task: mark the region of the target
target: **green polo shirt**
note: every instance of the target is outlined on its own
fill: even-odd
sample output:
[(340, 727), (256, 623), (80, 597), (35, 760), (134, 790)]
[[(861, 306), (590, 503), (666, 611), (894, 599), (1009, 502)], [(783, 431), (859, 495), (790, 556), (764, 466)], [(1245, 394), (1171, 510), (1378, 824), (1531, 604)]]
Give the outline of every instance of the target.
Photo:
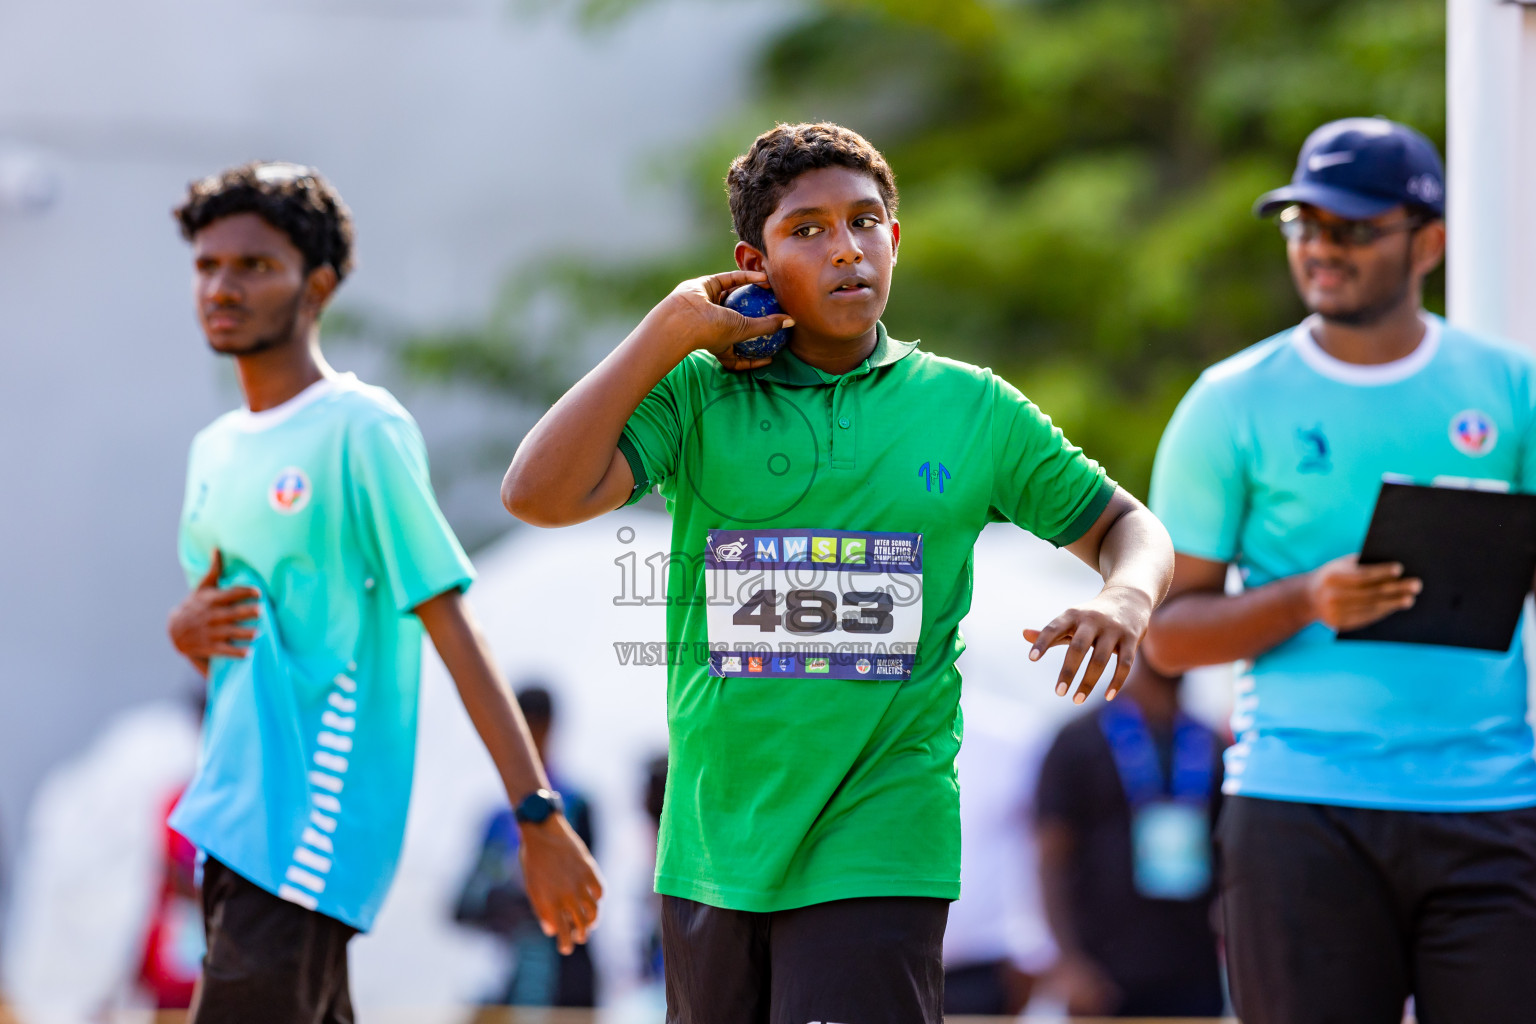
[(954, 759), (960, 742), (959, 623), (970, 608), (973, 544), (987, 522), (1008, 520), (1060, 546), (1083, 535), (1108, 503), (1115, 486), (1033, 403), (989, 370), (932, 355), (888, 337), (882, 324), (871, 357), (843, 376), (825, 374), (784, 350), (765, 368), (733, 374), (702, 350), (684, 359), (640, 404), (618, 442), (637, 480), (632, 502), (657, 486), (675, 520), (668, 573), (670, 767), (658, 848), (656, 891), (730, 909), (772, 912), (842, 898), (881, 896), (959, 897), (960, 832)]

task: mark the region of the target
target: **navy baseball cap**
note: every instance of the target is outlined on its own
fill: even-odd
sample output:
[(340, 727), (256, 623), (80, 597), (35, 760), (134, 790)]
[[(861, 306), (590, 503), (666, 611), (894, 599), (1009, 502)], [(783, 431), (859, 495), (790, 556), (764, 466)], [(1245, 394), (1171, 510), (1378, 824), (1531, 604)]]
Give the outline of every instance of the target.
[(1291, 204), (1310, 204), (1346, 219), (1369, 219), (1400, 205), (1416, 207), (1444, 217), (1445, 179), (1443, 164), (1435, 147), (1425, 136), (1410, 127), (1379, 117), (1362, 117), (1331, 121), (1312, 132), (1304, 143), (1290, 184), (1261, 195), (1253, 207), (1256, 215), (1264, 218)]

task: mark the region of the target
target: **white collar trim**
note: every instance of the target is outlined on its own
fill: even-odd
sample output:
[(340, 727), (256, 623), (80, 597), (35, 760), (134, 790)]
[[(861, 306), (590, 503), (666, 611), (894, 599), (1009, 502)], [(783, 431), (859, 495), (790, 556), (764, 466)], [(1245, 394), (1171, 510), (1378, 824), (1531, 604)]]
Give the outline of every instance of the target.
[(270, 429), (286, 421), (304, 408), (355, 381), (355, 374), (349, 373), (329, 375), (315, 382), (281, 404), (258, 412), (243, 408), (234, 413), (234, 426), (245, 433), (256, 433)]
[(1291, 341), (1301, 359), (1321, 375), (1341, 383), (1356, 386), (1378, 386), (1396, 383), (1407, 379), (1426, 367), (1437, 353), (1441, 340), (1441, 324), (1438, 318), (1423, 313), (1419, 316), (1425, 327), (1424, 336), (1414, 350), (1400, 359), (1380, 364), (1360, 364), (1343, 361), (1325, 351), (1314, 338), (1313, 329), (1321, 318), (1311, 315), (1292, 331)]

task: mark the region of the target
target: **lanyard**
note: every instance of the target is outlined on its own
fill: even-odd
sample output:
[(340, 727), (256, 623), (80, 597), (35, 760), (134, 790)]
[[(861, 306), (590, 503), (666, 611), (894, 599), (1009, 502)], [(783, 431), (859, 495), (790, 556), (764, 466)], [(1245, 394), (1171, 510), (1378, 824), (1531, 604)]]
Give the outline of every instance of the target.
[(1099, 714), (1099, 722), (1109, 746), (1129, 803), (1134, 809), (1170, 796), (1175, 800), (1203, 803), (1209, 800), (1213, 779), (1213, 734), (1180, 711), (1175, 714), (1171, 780), (1165, 778), (1154, 743), (1139, 709), (1132, 699), (1105, 705)]

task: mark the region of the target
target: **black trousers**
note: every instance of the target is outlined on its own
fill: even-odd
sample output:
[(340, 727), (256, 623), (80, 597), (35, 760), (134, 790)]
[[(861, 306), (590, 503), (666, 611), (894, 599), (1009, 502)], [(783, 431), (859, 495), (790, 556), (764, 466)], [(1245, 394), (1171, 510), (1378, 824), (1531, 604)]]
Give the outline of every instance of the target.
[(357, 931), (339, 921), (280, 899), (210, 857), (204, 867), (202, 891), (207, 945), (202, 974), (194, 995), (187, 1024), (352, 1024), (354, 1019), (349, 990), (347, 943)]
[(1399, 1024), (1407, 996), (1414, 995), (1419, 1024), (1528, 1024), (1536, 1019), (1536, 808), (1478, 813), (1430, 813), (1368, 809), (1235, 797), (1225, 801), (1218, 829), (1228, 968), (1235, 1006), (1244, 1024)]
[(662, 935), (668, 1024), (807, 1024), (814, 1021), (860, 1024), (941, 1024), (943, 997), (942, 941), (949, 901), (934, 898), (891, 897), (836, 900), (787, 911), (756, 913), (721, 909), (685, 899), (663, 896)]

